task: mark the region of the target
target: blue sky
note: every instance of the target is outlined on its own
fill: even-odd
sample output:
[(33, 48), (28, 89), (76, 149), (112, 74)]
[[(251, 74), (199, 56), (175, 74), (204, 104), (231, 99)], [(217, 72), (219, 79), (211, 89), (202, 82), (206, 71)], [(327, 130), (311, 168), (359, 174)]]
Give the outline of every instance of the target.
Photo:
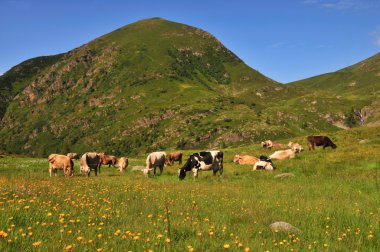
[(25, 59), (43, 55), (50, 55), (68, 51), (122, 26), (145, 18), (158, 17), (202, 28), (217, 37), (222, 43), (236, 54), (247, 64), (274, 80), (285, 83), (337, 70), (358, 62), (380, 52), (380, 0), (235, 0), (231, 1), (221, 0), (193, 0), (189, 1), (173, 0), (140, 0), (136, 1), (64, 0), (57, 1), (29, 0), (0, 0), (0, 75)]

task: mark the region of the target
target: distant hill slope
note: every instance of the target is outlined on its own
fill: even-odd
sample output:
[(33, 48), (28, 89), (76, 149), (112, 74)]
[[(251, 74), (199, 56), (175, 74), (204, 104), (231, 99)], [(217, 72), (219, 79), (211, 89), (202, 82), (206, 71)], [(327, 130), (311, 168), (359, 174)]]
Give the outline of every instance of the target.
[(370, 125), (375, 125), (379, 124), (380, 118), (380, 53), (379, 53), (371, 57), (356, 64), (335, 72), (321, 75), (291, 83), (289, 85), (306, 89), (310, 96), (336, 100), (334, 107), (329, 110), (337, 110), (341, 111), (341, 118), (343, 118), (343, 112), (346, 112), (346, 116), (353, 109), (358, 112), (360, 111), (363, 117), (365, 124)]
[(61, 54), (53, 56), (47, 56), (39, 57), (27, 60), (14, 67), (5, 73), (4, 75), (0, 76), (0, 119), (2, 118), (10, 101), (32, 81), (32, 78), (38, 74), (44, 69), (50, 66), (60, 59), (64, 55)]
[(117, 155), (171, 148), (220, 148), (268, 139), (286, 138), (309, 133), (333, 131), (338, 129), (334, 124), (346, 110), (335, 97), (298, 84), (282, 85), (252, 69), (211, 35), (200, 29), (158, 18), (144, 20), (125, 26), (64, 54), (27, 61), (13, 68), (0, 78), (0, 90), (7, 90), (6, 97), (0, 105), (2, 109), (0, 131), (0, 151), (46, 157), (47, 153), (75, 151), (81, 153), (91, 150), (112, 153)]

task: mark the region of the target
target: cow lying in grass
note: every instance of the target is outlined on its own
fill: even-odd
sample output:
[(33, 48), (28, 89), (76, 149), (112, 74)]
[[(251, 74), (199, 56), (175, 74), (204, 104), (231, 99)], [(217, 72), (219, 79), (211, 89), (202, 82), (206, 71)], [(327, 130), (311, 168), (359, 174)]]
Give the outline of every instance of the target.
[(267, 141), (261, 142), (261, 146), (264, 148), (270, 149), (275, 148), (273, 149), (278, 148), (276, 149), (286, 148), (286, 145), (278, 143), (274, 143), (270, 140), (265, 140)]
[(254, 165), (252, 170), (254, 171), (261, 170), (272, 170), (276, 169), (276, 168), (273, 163), (271, 159), (265, 156), (260, 156), (259, 162), (258, 160)]
[(288, 158), (294, 158), (295, 156), (295, 151), (291, 149), (286, 149), (288, 150), (282, 150), (276, 151), (268, 157), (271, 159), (276, 159), (280, 160)]
[(300, 144), (292, 142), (289, 142), (287, 146), (293, 150), (296, 152), (294, 153), (299, 153), (303, 151), (303, 148)]
[(233, 161), (233, 162), (238, 164), (243, 165), (247, 164), (252, 165), (259, 161), (259, 159), (253, 156), (247, 155), (235, 155)]

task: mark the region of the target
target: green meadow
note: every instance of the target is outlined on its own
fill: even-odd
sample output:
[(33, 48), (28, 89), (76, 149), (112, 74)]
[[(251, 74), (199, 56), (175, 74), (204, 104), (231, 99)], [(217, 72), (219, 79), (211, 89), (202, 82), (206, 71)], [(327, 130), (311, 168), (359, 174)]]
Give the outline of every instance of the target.
[[(102, 166), (100, 176), (87, 178), (79, 174), (79, 162), (75, 161), (75, 176), (66, 179), (60, 171), (56, 177), (49, 178), (47, 159), (7, 156), (0, 159), (0, 251), (224, 251), (380, 251), (380, 160), (379, 151), (380, 143), (379, 128), (358, 128), (328, 135), (338, 146), (336, 150), (319, 148), (314, 151), (306, 150), (290, 160), (275, 161), (276, 171), (252, 171), (252, 165), (237, 165), (232, 162), (234, 154), (269, 155), (274, 151), (262, 149), (258, 144), (225, 149), (224, 170), (222, 177), (212, 176), (212, 172), (201, 172), (196, 182), (189, 173), (185, 180), (180, 182), (177, 177), (178, 164), (164, 168), (164, 173), (160, 176), (145, 178), (141, 171), (132, 171), (133, 166), (144, 165), (146, 154), (128, 158), (130, 163), (126, 172), (121, 173), (112, 167)], [(302, 230), (298, 233), (274, 232), (268, 226), (275, 221), (285, 221)], [(280, 179), (273, 176), (289, 171), (296, 176)], [(305, 136), (294, 139), (306, 147)], [(185, 156), (197, 150), (183, 150)]]

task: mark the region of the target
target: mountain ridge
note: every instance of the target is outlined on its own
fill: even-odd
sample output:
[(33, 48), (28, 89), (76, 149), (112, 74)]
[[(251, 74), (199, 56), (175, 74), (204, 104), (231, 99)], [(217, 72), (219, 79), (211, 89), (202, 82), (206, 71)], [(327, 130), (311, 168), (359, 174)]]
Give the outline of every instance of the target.
[[(333, 122), (344, 119), (346, 108), (332, 97), (310, 105), (309, 99), (318, 91), (310, 92), (310, 88), (296, 85), (282, 85), (252, 69), (211, 34), (198, 28), (158, 18), (139, 21), (119, 28), (70, 51), (34, 64), (39, 69), (26, 78), (15, 76), (16, 81), (10, 81), (0, 75), (0, 88), (16, 86), (20, 82), (22, 87), (18, 93), (10, 92), (7, 100), (5, 113), (1, 116), (0, 149), (5, 152), (42, 156), (52, 152), (81, 152), (95, 150), (118, 154), (173, 148), (209, 148), (238, 145), (255, 142), (270, 138), (275, 139), (284, 138), (316, 132), (338, 130)], [(330, 112), (323, 108), (338, 106), (339, 108)]]

